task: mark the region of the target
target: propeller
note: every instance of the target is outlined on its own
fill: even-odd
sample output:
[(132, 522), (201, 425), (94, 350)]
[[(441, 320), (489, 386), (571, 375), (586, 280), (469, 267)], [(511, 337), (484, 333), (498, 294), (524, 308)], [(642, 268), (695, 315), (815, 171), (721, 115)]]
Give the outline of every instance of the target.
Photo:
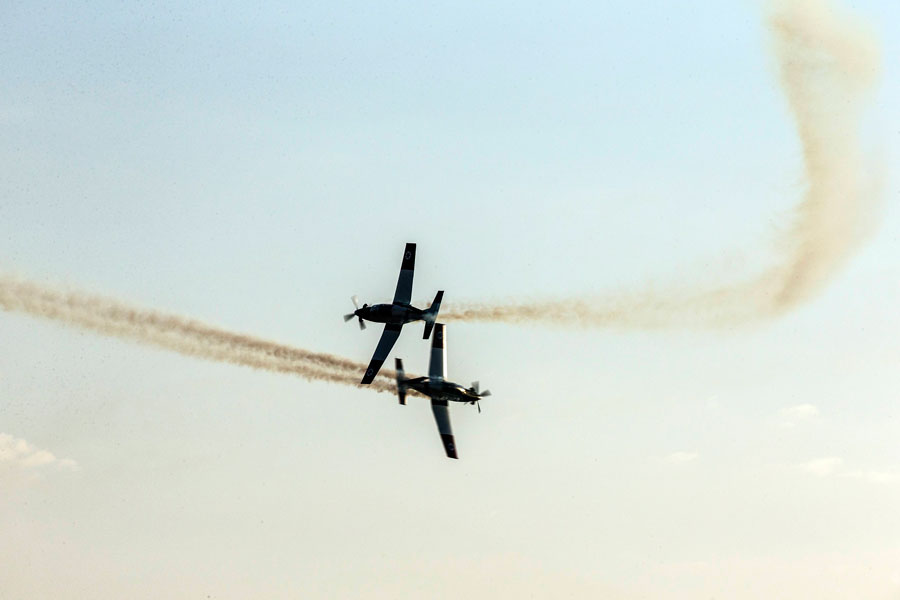
[(477, 380), (471, 384), (470, 391), (479, 397), (483, 397), (490, 396), (491, 392), (488, 390), (480, 391), (480, 384)]
[[(353, 295), (351, 298), (352, 303), (353, 303), (356, 310), (354, 313), (346, 314), (343, 316), (345, 323), (355, 317), (358, 317), (358, 319), (360, 330), (366, 329), (366, 327), (362, 317), (357, 314), (360, 309), (358, 301), (359, 300), (357, 295)], [(363, 308), (365, 308), (369, 305), (365, 304), (364, 303)]]
[(480, 415), (481, 412), (480, 403), (480, 399), (487, 396), (491, 396), (491, 392), (488, 390), (481, 392), (480, 389), (480, 384), (477, 380), (471, 384), (470, 391), (478, 398), (470, 403), (475, 404), (478, 411)]

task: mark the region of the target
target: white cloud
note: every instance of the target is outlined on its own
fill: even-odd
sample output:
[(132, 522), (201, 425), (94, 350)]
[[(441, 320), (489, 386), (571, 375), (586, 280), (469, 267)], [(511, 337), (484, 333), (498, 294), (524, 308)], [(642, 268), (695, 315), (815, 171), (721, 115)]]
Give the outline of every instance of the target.
[(822, 457), (797, 466), (801, 469), (810, 474), (820, 477), (834, 476), (849, 479), (854, 479), (876, 484), (890, 484), (900, 481), (900, 472), (888, 470), (868, 469), (855, 469), (851, 470), (843, 468), (844, 462), (840, 457)]
[(0, 433), (0, 466), (23, 469), (36, 469), (49, 466), (67, 470), (77, 470), (78, 466), (74, 460), (58, 458), (48, 450), (37, 448), (25, 440), (5, 433)]
[(67, 458), (59, 460), (59, 467), (65, 469), (71, 470), (73, 471), (78, 469), (78, 465), (76, 461)]
[(791, 429), (795, 427), (800, 423), (804, 421), (809, 421), (819, 416), (820, 412), (818, 408), (811, 404), (806, 403), (781, 409), (779, 412), (781, 419), (777, 424), (778, 427), (784, 429)]
[(896, 472), (873, 470), (858, 470), (856, 471), (850, 471), (841, 475), (845, 477), (859, 479), (869, 482), (869, 483), (884, 484), (892, 483), (900, 480), (900, 476)]
[(795, 421), (810, 419), (819, 416), (820, 412), (816, 406), (806, 403), (785, 408), (780, 411), (781, 417)]
[(825, 457), (816, 459), (800, 465), (800, 468), (810, 473), (819, 477), (824, 477), (834, 474), (843, 463), (843, 459), (836, 457)]
[(679, 451), (671, 454), (664, 458), (665, 461), (671, 464), (681, 464), (689, 462), (695, 460), (700, 455), (694, 452)]

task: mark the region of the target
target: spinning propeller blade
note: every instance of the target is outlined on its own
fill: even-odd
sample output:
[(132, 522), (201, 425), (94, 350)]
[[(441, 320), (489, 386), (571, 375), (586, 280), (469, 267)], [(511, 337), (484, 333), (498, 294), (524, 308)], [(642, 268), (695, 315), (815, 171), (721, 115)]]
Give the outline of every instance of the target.
[(476, 399), (470, 402), (475, 405), (480, 415), (481, 412), (480, 403), (480, 398), (490, 395), (490, 391), (486, 390), (483, 392), (480, 391), (480, 383), (477, 381), (471, 383), (471, 387), (468, 390), (475, 395)]
[[(359, 317), (358, 318), (360, 330), (364, 330), (366, 327), (362, 317), (357, 314), (360, 309), (359, 304), (359, 300), (358, 296), (354, 294), (351, 298), (351, 300), (356, 310), (354, 313), (344, 315), (344, 321), (346, 322), (350, 320), (355, 316)], [(369, 305), (365, 304), (364, 303), (363, 308), (365, 308)]]

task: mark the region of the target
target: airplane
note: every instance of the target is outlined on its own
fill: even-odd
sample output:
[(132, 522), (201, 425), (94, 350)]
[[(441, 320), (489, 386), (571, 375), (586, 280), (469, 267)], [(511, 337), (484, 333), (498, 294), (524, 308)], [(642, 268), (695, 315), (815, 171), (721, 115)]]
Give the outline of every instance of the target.
[(432, 410), (447, 457), (458, 459), (449, 413), (448, 402), (455, 402), (474, 404), (481, 413), (479, 402), (481, 398), (492, 395), (489, 390), (481, 391), (477, 381), (469, 388), (445, 380), (447, 359), (446, 354), (446, 337), (444, 324), (438, 323), (435, 327), (432, 343), (428, 377), (406, 378), (401, 358), (395, 358), (397, 388), (400, 405), (406, 405), (406, 390), (411, 389), (431, 398)]
[(364, 319), (373, 322), (386, 323), (383, 332), (363, 378), (360, 384), (370, 384), (376, 376), (399, 336), (403, 325), (415, 321), (425, 321), (423, 339), (428, 339), (436, 320), (444, 291), (438, 291), (429, 309), (418, 309), (410, 304), (412, 291), (416, 249), (416, 243), (407, 243), (392, 304), (358, 305), (358, 298), (354, 295), (351, 299), (356, 309), (353, 313), (344, 315), (345, 323), (355, 317), (358, 318), (360, 329), (365, 329)]

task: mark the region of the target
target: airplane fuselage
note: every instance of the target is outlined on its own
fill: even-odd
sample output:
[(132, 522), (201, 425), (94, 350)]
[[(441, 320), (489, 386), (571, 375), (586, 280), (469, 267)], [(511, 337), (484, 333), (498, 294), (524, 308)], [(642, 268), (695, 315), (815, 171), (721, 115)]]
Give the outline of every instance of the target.
[(364, 305), (359, 307), (357, 296), (350, 298), (356, 308), (355, 313), (344, 315), (345, 322), (356, 317), (361, 329), (365, 329), (365, 320), (378, 323), (384, 323), (384, 328), (371, 360), (360, 383), (364, 385), (372, 383), (401, 333), (403, 325), (416, 321), (424, 321), (423, 339), (428, 339), (435, 325), (443, 294), (442, 290), (438, 291), (431, 305), (425, 309), (419, 309), (411, 305), (416, 247), (415, 243), (407, 243), (405, 249), (394, 295), (391, 304)]
[(458, 384), (440, 379), (431, 379), (427, 377), (421, 377), (412, 379), (404, 380), (404, 385), (419, 392), (424, 395), (436, 400), (441, 400), (464, 403), (471, 403), (475, 402), (480, 398), (473, 391)]
[(363, 307), (352, 313), (356, 316), (368, 321), (389, 324), (402, 325), (411, 322), (425, 320), (425, 311), (407, 304), (395, 303), (391, 304), (379, 304)]

